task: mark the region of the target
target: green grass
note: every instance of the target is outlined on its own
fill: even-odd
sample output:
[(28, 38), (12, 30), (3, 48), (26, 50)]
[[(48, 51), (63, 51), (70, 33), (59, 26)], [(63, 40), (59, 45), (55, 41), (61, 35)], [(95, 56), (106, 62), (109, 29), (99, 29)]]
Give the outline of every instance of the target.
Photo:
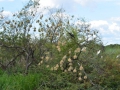
[[(61, 73), (59, 70), (58, 72), (54, 71), (46, 70), (48, 69), (43, 70), (41, 69), (40, 71), (32, 73), (30, 73), (27, 75), (20, 74), (20, 73), (12, 75), (8, 75), (5, 73), (1, 73), (0, 76), (0, 90), (96, 90), (96, 87), (94, 86), (90, 86), (92, 85), (88, 82), (83, 82), (85, 83), (77, 81), (76, 81), (74, 77), (73, 78), (72, 74), (68, 73)], [(105, 80), (102, 81), (101, 79), (102, 83), (102, 88), (101, 86), (100, 90), (104, 90), (103, 87), (106, 87), (106, 90), (120, 90), (117, 88), (120, 88), (119, 84), (120, 82), (120, 76), (117, 70), (116, 72), (114, 69), (115, 68), (111, 69), (111, 73), (110, 71), (106, 71), (107, 74), (111, 74), (109, 75), (107, 75), (103, 78), (101, 78)], [(114, 78), (112, 77), (114, 74)]]
[(0, 90), (35, 90), (35, 89), (38, 85), (36, 84), (39, 84), (40, 79), (42, 75), (40, 73), (38, 74), (34, 73), (36, 74), (32, 74), (24, 75), (20, 74), (8, 75), (4, 73), (5, 74), (0, 75)]
[(116, 59), (117, 55), (120, 55), (120, 46), (108, 45), (110, 46), (106, 46), (105, 49), (105, 54), (111, 58), (112, 59)]

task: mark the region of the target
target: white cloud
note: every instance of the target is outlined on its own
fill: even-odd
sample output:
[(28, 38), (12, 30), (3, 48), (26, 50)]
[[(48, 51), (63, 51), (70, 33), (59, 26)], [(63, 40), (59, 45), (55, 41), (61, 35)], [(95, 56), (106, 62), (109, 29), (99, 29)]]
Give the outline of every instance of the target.
[[(115, 43), (120, 44), (120, 35), (119, 37), (120, 31), (120, 22), (112, 22), (115, 20), (111, 19), (108, 19), (110, 20), (95, 20), (85, 23), (87, 24), (91, 24), (90, 28), (96, 30), (100, 31), (99, 32), (100, 37), (101, 37), (104, 44), (104, 45), (113, 44), (117, 44)], [(80, 25), (84, 22), (81, 21), (78, 21), (74, 24), (79, 25)], [(117, 16), (116, 18), (114, 18), (116, 21)]]
[(114, 22), (120, 22), (120, 17), (112, 17), (110, 20)]
[(120, 41), (119, 35), (120, 33), (120, 27), (119, 23), (115, 22), (111, 22), (114, 21), (110, 19), (110, 21), (109, 23), (106, 19), (106, 21), (104, 20), (100, 20), (90, 21), (91, 27), (93, 29), (97, 29), (100, 33), (102, 35), (102, 39), (104, 43), (104, 44), (108, 44), (113, 43), (111, 44), (119, 43), (120, 44), (119, 40)]
[(118, 31), (119, 33), (120, 29), (120, 27), (117, 23), (113, 23), (109, 26), (109, 30), (112, 32)]
[(108, 25), (108, 22), (104, 20), (100, 20), (96, 21), (91, 21), (90, 24), (91, 22), (91, 27), (97, 27), (101, 26)]
[[(47, 1), (46, 0), (32, 0), (33, 1), (39, 2), (40, 5), (38, 7), (37, 11), (38, 11), (38, 13), (41, 13), (42, 12), (44, 14), (48, 13), (50, 9), (52, 9), (52, 8), (58, 8), (60, 6), (60, 3), (59, 2), (60, 0), (57, 1), (56, 0), (47, 0)], [(34, 7), (30, 9), (33, 10), (35, 9)], [(23, 0), (26, 1), (26, 0)], [(48, 8), (48, 9), (45, 8)], [(49, 10), (48, 9), (49, 9)]]
[(44, 0), (36, 0), (34, 1), (39, 1), (41, 7), (46, 7), (44, 8), (48, 7), (51, 8), (55, 8), (59, 7), (60, 3), (59, 4), (60, 0), (55, 1), (57, 0), (46, 0), (48, 1)]
[(12, 15), (13, 14), (9, 11), (3, 11), (2, 14), (4, 17), (7, 17)]
[(54, 8), (62, 8), (66, 7), (66, 8), (70, 9), (74, 7), (74, 4), (76, 4), (74, 0), (46, 0), (48, 1), (44, 0), (40, 0), (39, 2), (41, 7), (45, 7)]
[(57, 7), (58, 6), (56, 2), (54, 1), (56, 0), (48, 0), (47, 2), (44, 0), (42, 0), (40, 1), (41, 7), (51, 7), (49, 8)]

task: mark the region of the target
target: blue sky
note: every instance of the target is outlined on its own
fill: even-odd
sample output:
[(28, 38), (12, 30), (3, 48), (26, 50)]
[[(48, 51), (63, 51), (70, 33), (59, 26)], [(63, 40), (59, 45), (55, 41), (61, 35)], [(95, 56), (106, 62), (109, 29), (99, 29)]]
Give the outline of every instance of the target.
[[(99, 30), (100, 35), (104, 44), (106, 45), (109, 44), (120, 44), (120, 0), (40, 0), (41, 7), (48, 7), (48, 6), (52, 9), (57, 8), (61, 8), (61, 7), (65, 9), (67, 14), (71, 14), (76, 16), (77, 17), (81, 17), (87, 19), (85, 20), (91, 24), (91, 28)], [(21, 9), (29, 0), (0, 0), (0, 8), (3, 7), (4, 7), (4, 15), (8, 16), (9, 15), (12, 13), (17, 11)]]

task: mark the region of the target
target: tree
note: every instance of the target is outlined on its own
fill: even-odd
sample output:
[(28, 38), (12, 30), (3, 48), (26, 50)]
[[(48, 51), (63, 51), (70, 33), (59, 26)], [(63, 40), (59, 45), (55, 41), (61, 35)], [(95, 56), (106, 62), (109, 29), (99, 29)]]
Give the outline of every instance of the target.
[[(15, 65), (16, 62), (18, 64), (24, 61), (25, 59), (25, 73), (29, 72), (28, 71), (29, 66), (31, 65), (34, 60), (35, 62), (34, 53), (35, 50), (34, 43), (32, 43), (32, 41), (30, 31), (32, 29), (32, 25), (34, 21), (36, 12), (36, 10), (38, 3), (34, 2), (35, 1), (30, 0), (27, 5), (23, 8), (17, 13), (13, 14), (13, 18), (9, 20), (5, 20), (1, 27), (2, 27), (3, 32), (2, 30), (0, 34), (1, 52), (0, 51), (1, 55), (1, 63), (0, 61), (1, 67), (6, 67), (3, 69), (7, 69), (10, 68), (10, 67)], [(29, 11), (30, 9), (34, 8), (34, 10)], [(6, 63), (8, 64), (5, 64)]]
[[(98, 35), (98, 31), (90, 29), (90, 24), (87, 24), (85, 21), (74, 18), (73, 16), (65, 15), (65, 12), (61, 9), (52, 14), (48, 17), (44, 17), (44, 16), (41, 12), (39, 16), (38, 14), (38, 9), (39, 1), (34, 1), (30, 0), (26, 6), (21, 9), (22, 10), (17, 13), (13, 14), (13, 18), (9, 20), (5, 20), (1, 27), (2, 27), (3, 31), (0, 32), (0, 36), (1, 50), (0, 54), (1, 58), (0, 63), (2, 69), (7, 70), (13, 68), (14, 71), (18, 71), (17, 69), (21, 67), (23, 67), (24, 73), (27, 74), (30, 67), (34, 66), (37, 68), (38, 62), (40, 66), (41, 65), (43, 64), (44, 66), (50, 64), (52, 70), (57, 70), (58, 68), (62, 71), (70, 71), (68, 72), (79, 70), (79, 67), (85, 68), (82, 71), (85, 76), (91, 74), (88, 69), (92, 70), (91, 71), (91, 72), (96, 70), (99, 74), (102, 71), (99, 66), (101, 62), (97, 62), (94, 60), (98, 59), (98, 56), (96, 55), (97, 51), (101, 49), (102, 45), (102, 41), (100, 39)], [(39, 36), (34, 36), (35, 33), (39, 34)], [(90, 84), (93, 84), (92, 80)]]

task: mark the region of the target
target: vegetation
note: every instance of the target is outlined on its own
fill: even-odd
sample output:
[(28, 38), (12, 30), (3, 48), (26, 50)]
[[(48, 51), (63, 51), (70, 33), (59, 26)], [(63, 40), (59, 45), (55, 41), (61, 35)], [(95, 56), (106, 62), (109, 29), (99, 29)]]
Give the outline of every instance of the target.
[(119, 49), (119, 45), (113, 47), (112, 45), (108, 46), (103, 46), (102, 42), (100, 38), (97, 30), (93, 30), (90, 28), (90, 24), (86, 23), (85, 21), (80, 19), (73, 16), (65, 15), (65, 12), (61, 9), (60, 9), (54, 13), (49, 14), (51, 15), (46, 16), (41, 12), (38, 11), (39, 4), (38, 1), (34, 1), (30, 0), (27, 5), (22, 8), (18, 13), (13, 14), (13, 18), (4, 18), (2, 15), (3, 10), (1, 10), (0, 15), (2, 16), (0, 19), (0, 25), (1, 29), (0, 36), (0, 90), (119, 90), (120, 86), (120, 68)]

